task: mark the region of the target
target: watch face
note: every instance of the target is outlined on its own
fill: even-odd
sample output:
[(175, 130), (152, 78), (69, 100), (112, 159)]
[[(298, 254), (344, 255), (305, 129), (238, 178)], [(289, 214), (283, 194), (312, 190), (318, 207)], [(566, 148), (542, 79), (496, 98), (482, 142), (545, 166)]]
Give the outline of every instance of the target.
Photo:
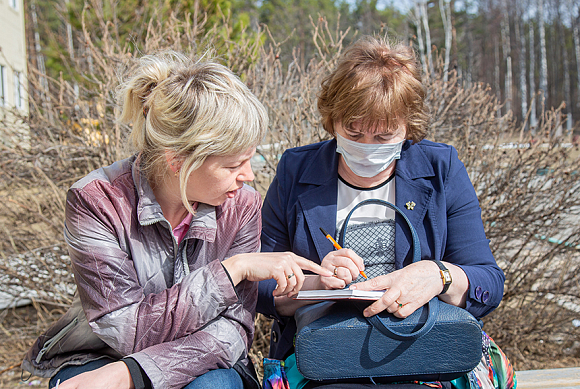
[(444, 280), (446, 284), (449, 283), (451, 283), (452, 279), (449, 271), (445, 271), (443, 272), (444, 278)]

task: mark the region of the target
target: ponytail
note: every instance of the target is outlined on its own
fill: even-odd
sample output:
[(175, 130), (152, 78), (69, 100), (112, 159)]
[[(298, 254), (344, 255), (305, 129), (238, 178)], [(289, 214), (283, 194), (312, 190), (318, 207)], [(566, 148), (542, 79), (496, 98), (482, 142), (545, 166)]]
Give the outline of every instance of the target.
[(265, 108), (240, 79), (224, 66), (208, 58), (193, 60), (179, 53), (170, 52), (165, 54), (144, 56), (127, 81), (120, 87), (118, 97), (121, 110), (119, 120), (123, 123), (132, 123), (133, 127), (128, 140), (140, 157), (140, 167), (146, 173), (152, 188), (161, 183), (168, 176), (167, 152), (179, 159), (182, 164), (179, 175), (182, 199), (186, 208), (193, 213), (185, 192), (190, 175), (211, 155), (221, 156), (238, 154), (258, 145), (265, 135), (268, 125), (268, 117)]

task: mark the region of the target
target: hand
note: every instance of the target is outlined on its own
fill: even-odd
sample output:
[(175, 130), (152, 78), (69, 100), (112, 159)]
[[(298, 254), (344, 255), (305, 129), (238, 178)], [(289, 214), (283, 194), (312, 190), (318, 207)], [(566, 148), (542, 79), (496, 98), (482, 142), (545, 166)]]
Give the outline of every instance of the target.
[(275, 279), (278, 285), (273, 294), (275, 296), (280, 296), (287, 295), (289, 298), (295, 296), (302, 287), (305, 277), (302, 270), (308, 270), (313, 272), (322, 276), (331, 277), (332, 272), (309, 260), (289, 252), (273, 252), (269, 253), (254, 253), (238, 254), (223, 261), (222, 263), (232, 278), (235, 285), (244, 279), (251, 281), (260, 281), (268, 279)]
[(369, 290), (386, 290), (382, 297), (365, 309), (364, 315), (368, 317), (376, 314), (386, 309), (389, 312), (400, 318), (406, 317), (425, 304), (434, 297), (441, 293), (443, 286), (438, 266), (432, 261), (425, 260), (413, 263), (401, 269), (385, 275), (377, 277), (367, 281), (352, 285), (350, 289)]
[(117, 361), (106, 365), (98, 369), (86, 372), (78, 375), (60, 383), (58, 387), (60, 389), (134, 389), (134, 385), (129, 371), (125, 363), (121, 361)]
[(336, 251), (333, 251), (326, 255), (321, 264), (322, 268), (329, 269), (332, 273), (333, 277), (329, 277), (321, 276), (319, 280), (322, 289), (341, 289), (343, 288), (357, 278), (360, 272), (364, 270), (364, 263), (361, 257), (356, 254), (353, 250), (344, 248)]

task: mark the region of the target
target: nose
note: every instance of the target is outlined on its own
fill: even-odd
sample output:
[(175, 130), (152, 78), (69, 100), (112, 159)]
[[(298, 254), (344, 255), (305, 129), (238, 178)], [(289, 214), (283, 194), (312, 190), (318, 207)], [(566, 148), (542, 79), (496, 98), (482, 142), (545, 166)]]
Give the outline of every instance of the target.
[(243, 164), (242, 168), (239, 173), (238, 177), (238, 181), (247, 182), (253, 181), (255, 177), (251, 166), (250, 160), (248, 160)]

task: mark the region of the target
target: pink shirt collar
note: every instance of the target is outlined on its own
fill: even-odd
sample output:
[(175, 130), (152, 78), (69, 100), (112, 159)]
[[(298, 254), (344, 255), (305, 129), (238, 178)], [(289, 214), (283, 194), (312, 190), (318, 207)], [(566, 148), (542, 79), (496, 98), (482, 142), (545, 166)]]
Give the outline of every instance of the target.
[[(182, 241), (189, 229), (193, 216), (193, 214), (189, 213), (188, 214), (173, 230), (173, 233), (177, 240), (178, 245)], [(197, 208), (198, 203), (196, 201), (193, 205), (194, 212)]]

